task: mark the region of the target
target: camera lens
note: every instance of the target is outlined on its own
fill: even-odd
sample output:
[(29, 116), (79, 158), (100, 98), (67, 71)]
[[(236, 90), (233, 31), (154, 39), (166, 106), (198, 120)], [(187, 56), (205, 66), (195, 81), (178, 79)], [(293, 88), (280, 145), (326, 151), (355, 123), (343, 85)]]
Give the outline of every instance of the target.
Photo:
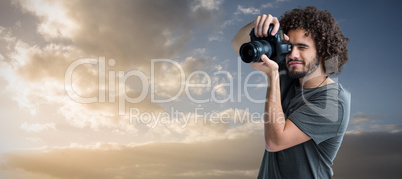
[(261, 61), (260, 56), (261, 58), (261, 55), (265, 54), (270, 58), (272, 54), (272, 48), (268, 41), (264, 40), (259, 40), (261, 41), (255, 41), (248, 43), (243, 44), (240, 48), (240, 55), (242, 60), (246, 63), (256, 62)]
[(243, 61), (247, 63), (249, 63), (253, 61), (257, 56), (258, 51), (257, 50), (253, 44), (247, 44), (249, 45), (245, 44), (243, 48), (241, 48), (240, 54)]

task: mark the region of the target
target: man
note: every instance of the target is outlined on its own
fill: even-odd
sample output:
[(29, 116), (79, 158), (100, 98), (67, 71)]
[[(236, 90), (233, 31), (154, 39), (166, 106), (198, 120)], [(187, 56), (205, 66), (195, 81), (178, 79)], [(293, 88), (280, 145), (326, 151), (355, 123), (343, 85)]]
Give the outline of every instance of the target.
[(341, 144), (350, 117), (350, 94), (338, 83), (331, 79), (329, 75), (340, 73), (342, 67), (348, 60), (347, 44), (349, 40), (344, 37), (337, 23), (327, 11), (319, 10), (314, 7), (307, 7), (294, 9), (284, 14), (279, 22), (277, 18), (270, 15), (258, 16), (255, 21), (239, 30), (232, 42), (233, 47), (237, 52), (242, 44), (250, 41), (249, 33), (253, 27), (256, 37), (267, 37), (269, 25), (273, 24), (272, 36), (278, 31), (279, 26), (283, 27), (285, 34), (285, 38), (292, 46), (292, 51), (286, 56), (286, 60), (282, 63), (278, 64), (263, 54), (261, 58), (262, 62), (252, 63), (252, 67), (263, 72), (268, 76), (269, 84), (265, 106), (264, 125), (266, 148), (259, 172), (258, 178), (307, 179), (315, 178), (319, 179), (332, 178), (333, 174), (331, 167), (332, 163)]

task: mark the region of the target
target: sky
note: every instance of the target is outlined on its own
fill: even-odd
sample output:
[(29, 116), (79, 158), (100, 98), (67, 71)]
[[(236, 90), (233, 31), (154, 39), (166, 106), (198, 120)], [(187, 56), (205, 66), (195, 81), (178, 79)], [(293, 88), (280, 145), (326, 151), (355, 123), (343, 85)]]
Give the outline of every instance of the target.
[(12, 0), (0, 1), (0, 178), (39, 178), (43, 179), (70, 178), (220, 178), (256, 178), (264, 150), (262, 117), (266, 87), (266, 77), (255, 71), (241, 60), (232, 48), (231, 41), (237, 31), (263, 13), (279, 17), (285, 12), (298, 7), (312, 6), (329, 11), (337, 21), (346, 37), (350, 39), (348, 46), (349, 60), (340, 75), (331, 77), (352, 93), (351, 119), (341, 147), (333, 165), (335, 179), (373, 178), (402, 178), (402, 172), (399, 168), (402, 164), (402, 96), (399, 91), (402, 87), (397, 75), (402, 62), (399, 56), (402, 26), (399, 22), (402, 15), (399, 1), (264, 0), (247, 1), (230, 0), (114, 1), (88, 1)]

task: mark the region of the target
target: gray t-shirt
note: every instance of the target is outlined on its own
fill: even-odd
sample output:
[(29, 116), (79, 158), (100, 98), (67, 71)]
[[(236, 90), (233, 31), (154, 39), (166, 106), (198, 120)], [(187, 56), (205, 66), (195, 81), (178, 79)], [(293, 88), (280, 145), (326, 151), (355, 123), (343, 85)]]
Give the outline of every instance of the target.
[[(281, 75), (280, 80), (282, 107), (285, 114), (285, 118), (290, 120), (302, 131), (312, 139), (308, 141), (278, 152), (269, 152), (265, 150), (258, 177), (258, 179), (323, 179), (332, 178), (333, 172), (331, 168), (332, 163), (340, 146), (349, 121), (350, 113), (350, 105), (351, 95), (338, 83), (334, 83), (317, 88), (311, 89), (305, 89), (297, 87), (299, 81), (292, 79), (286, 74), (286, 70), (281, 70)], [(281, 69), (287, 68), (281, 64)]]

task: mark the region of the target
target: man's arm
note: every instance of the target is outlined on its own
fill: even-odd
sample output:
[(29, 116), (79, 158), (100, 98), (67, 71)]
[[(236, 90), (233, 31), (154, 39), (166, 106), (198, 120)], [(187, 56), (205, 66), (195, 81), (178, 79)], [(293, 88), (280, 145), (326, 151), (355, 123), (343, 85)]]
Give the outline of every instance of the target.
[(277, 69), (277, 64), (263, 55), (262, 60), (264, 61), (258, 65), (252, 65), (259, 69), (263, 69), (268, 67), (261, 67), (261, 65), (265, 66), (272, 65), (267, 68), (275, 69), (271, 71), (266, 71), (268, 76), (269, 82), (269, 86), (267, 90), (267, 94), (265, 106), (264, 127), (265, 138), (266, 144), (266, 150), (273, 152), (280, 151), (299, 144), (307, 141), (312, 139), (303, 132), (290, 120), (285, 120), (284, 114), (282, 109), (280, 93), (279, 77), (279, 73)]
[(250, 37), (249, 35), (252, 29), (253, 27), (254, 29), (254, 22), (250, 22), (250, 23), (240, 29), (236, 34), (232, 40), (232, 45), (234, 50), (239, 54), (239, 50), (242, 44), (249, 42), (250, 42)]
[[(282, 150), (310, 140), (311, 138), (302, 131), (290, 120), (285, 120), (281, 102), (280, 91), (278, 64), (270, 59), (264, 54), (261, 58), (264, 62), (252, 63), (251, 64), (254, 68), (267, 74), (270, 84), (267, 90), (266, 105), (265, 103), (264, 129), (266, 145), (266, 150), (273, 152)], [(254, 26), (255, 35), (258, 37), (268, 36), (268, 29), (270, 24), (274, 24), (274, 28), (271, 33), (275, 35), (279, 27), (279, 22), (277, 18), (270, 15), (261, 15), (263, 16), (258, 16), (256, 20), (242, 28), (236, 35), (232, 42), (233, 47), (237, 53), (244, 40), (244, 37), (246, 33), (249, 40), (248, 34)], [(289, 38), (286, 34), (284, 39), (289, 40)]]

